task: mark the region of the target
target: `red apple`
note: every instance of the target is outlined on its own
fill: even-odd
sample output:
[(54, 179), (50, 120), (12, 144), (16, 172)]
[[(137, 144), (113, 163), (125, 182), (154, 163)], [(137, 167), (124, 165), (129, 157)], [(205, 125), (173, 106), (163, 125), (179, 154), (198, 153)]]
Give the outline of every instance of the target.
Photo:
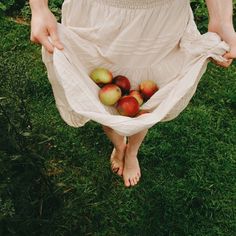
[(100, 89), (99, 94), (99, 98), (101, 102), (105, 105), (113, 105), (121, 98), (122, 92), (121, 94), (121, 89), (116, 85), (112, 84), (108, 84), (106, 85)]
[(139, 110), (139, 106), (138, 102), (134, 97), (130, 96), (124, 96), (126, 97), (122, 97), (118, 102), (116, 107), (120, 115), (129, 116), (129, 117), (133, 117), (137, 114)]
[(139, 111), (136, 115), (136, 117), (140, 116), (147, 113), (150, 113), (150, 111), (146, 110), (139, 110)]
[(111, 83), (113, 78), (112, 73), (108, 70), (104, 68), (100, 67), (97, 68), (96, 68), (90, 73), (90, 77), (95, 83), (100, 84), (102, 83), (103, 84)]
[(144, 80), (146, 81), (142, 81), (139, 86), (140, 93), (141, 93), (145, 101), (146, 100), (147, 100), (159, 89), (157, 85), (154, 81), (150, 80)]
[(121, 88), (122, 94), (125, 94), (129, 92), (131, 86), (130, 83), (129, 79), (126, 77), (121, 75), (117, 75), (119, 76), (114, 77), (113, 82), (115, 84)]
[(138, 102), (140, 106), (143, 104), (143, 100), (142, 96), (140, 92), (136, 90), (131, 90), (129, 94), (131, 96), (132, 96), (137, 99)]

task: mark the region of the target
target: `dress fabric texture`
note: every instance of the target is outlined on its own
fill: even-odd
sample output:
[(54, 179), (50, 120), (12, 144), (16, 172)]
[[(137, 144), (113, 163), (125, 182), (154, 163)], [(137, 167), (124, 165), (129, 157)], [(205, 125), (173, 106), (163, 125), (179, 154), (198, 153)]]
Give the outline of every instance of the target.
[[(216, 34), (211, 32), (201, 35), (196, 26), (189, 0), (65, 0), (62, 7), (62, 23), (58, 23), (58, 33), (64, 47), (62, 51), (55, 49), (53, 54), (50, 54), (42, 47), (42, 57), (47, 69), (49, 80), (51, 84), (57, 107), (63, 120), (70, 126), (79, 127), (91, 120), (110, 127), (122, 135), (130, 136), (144, 129), (149, 128), (157, 123), (171, 120), (178, 116), (186, 107), (194, 94), (201, 77), (205, 71), (210, 57), (220, 61), (224, 61), (223, 55), (230, 47)], [(89, 77), (90, 72), (97, 67), (104, 67), (110, 70), (114, 75), (126, 75), (131, 80), (131, 89), (137, 89), (140, 82), (147, 79), (154, 80), (160, 88), (141, 108), (151, 112), (134, 118), (119, 115), (114, 107), (107, 107), (100, 102), (98, 96), (99, 87)]]

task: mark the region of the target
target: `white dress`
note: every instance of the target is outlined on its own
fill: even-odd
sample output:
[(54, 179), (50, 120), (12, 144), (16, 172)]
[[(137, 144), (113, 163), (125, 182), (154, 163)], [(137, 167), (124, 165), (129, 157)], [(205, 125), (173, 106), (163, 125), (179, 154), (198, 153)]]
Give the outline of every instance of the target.
[[(62, 118), (69, 126), (79, 127), (92, 120), (112, 128), (122, 135), (130, 136), (144, 129), (149, 128), (159, 122), (168, 121), (178, 116), (188, 104), (195, 92), (200, 79), (206, 69), (210, 57), (220, 61), (225, 60), (222, 56), (230, 47), (215, 33), (200, 34), (195, 24), (189, 0), (65, 0), (62, 9), (62, 23), (58, 25), (59, 36), (65, 47), (62, 51), (55, 49), (53, 55), (48, 53), (43, 47), (42, 53), (44, 62), (47, 68), (49, 80), (52, 86), (56, 104)], [(139, 83), (143, 80), (150, 79), (155, 81), (160, 89), (140, 108), (149, 110), (152, 112), (133, 118), (119, 115), (115, 108), (103, 105), (99, 100), (98, 95), (99, 87), (90, 79), (89, 74), (95, 67), (104, 67), (110, 70), (114, 76), (121, 74), (126, 76), (131, 80), (131, 89), (137, 89)]]

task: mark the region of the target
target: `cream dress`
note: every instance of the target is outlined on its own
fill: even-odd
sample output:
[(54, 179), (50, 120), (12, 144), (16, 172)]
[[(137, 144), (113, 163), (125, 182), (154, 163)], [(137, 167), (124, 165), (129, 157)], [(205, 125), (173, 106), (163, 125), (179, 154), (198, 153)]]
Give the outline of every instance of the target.
[[(215, 33), (200, 34), (195, 24), (189, 0), (65, 0), (62, 9), (62, 23), (58, 25), (59, 36), (65, 48), (61, 51), (56, 49), (52, 55), (42, 50), (43, 60), (47, 68), (49, 78), (53, 91), (57, 107), (63, 120), (70, 126), (79, 127), (91, 120), (110, 127), (122, 135), (130, 136), (144, 129), (149, 128), (157, 123), (171, 120), (178, 116), (188, 104), (195, 92), (200, 79), (206, 69), (210, 57), (220, 61), (225, 60), (222, 56), (230, 47)], [(140, 82), (147, 79), (155, 80), (160, 89), (140, 108), (149, 110), (152, 112), (133, 118), (119, 115), (115, 108), (105, 106), (99, 101), (98, 96), (99, 87), (90, 79), (89, 74), (95, 67), (104, 67), (110, 70), (114, 76), (121, 74), (126, 76), (131, 80), (131, 89), (137, 89)]]

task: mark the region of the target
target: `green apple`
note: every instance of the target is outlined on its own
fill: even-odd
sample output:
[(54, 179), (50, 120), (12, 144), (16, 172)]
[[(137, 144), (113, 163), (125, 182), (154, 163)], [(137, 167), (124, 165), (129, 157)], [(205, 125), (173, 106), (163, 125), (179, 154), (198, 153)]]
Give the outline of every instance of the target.
[(110, 106), (115, 104), (120, 98), (122, 94), (121, 90), (117, 85), (113, 84), (108, 84), (106, 85), (100, 89), (99, 94), (99, 98), (101, 102), (105, 105)]
[(90, 78), (97, 84), (107, 84), (112, 82), (113, 77), (112, 73), (108, 70), (104, 68), (100, 67), (96, 68), (90, 73)]

